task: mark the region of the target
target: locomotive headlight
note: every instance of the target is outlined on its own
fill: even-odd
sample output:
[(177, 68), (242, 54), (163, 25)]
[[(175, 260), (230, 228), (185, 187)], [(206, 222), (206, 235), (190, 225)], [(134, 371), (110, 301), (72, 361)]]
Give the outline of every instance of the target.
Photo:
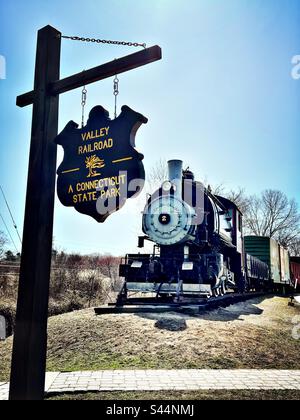
[(170, 181), (165, 181), (162, 185), (162, 187), (163, 191), (168, 192), (170, 191), (173, 185)]
[(170, 223), (171, 222), (171, 218), (170, 214), (165, 213), (161, 213), (158, 218), (159, 222), (163, 225), (166, 225)]

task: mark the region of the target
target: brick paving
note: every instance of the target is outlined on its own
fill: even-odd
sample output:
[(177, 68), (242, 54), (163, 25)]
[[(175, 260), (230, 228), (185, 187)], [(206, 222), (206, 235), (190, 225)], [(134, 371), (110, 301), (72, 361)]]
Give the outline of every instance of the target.
[[(47, 373), (45, 390), (46, 394), (73, 392), (128, 391), (158, 391), (163, 390), (167, 391), (206, 390), (300, 390), (300, 370), (192, 370), (116, 370), (72, 372), (64, 373), (55, 372)], [(8, 400), (8, 383), (0, 383), (0, 400)]]
[(9, 385), (6, 383), (0, 383), (0, 400), (6, 400), (8, 399), (8, 395)]

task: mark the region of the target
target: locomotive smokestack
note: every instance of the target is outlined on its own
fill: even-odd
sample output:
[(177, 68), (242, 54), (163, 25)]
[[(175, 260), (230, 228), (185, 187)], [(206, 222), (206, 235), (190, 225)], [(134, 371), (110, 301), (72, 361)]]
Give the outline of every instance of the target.
[(182, 172), (183, 162), (180, 160), (170, 160), (169, 162), (168, 160), (168, 165), (169, 181), (171, 181), (176, 187), (176, 189), (175, 196), (180, 199), (182, 198)]

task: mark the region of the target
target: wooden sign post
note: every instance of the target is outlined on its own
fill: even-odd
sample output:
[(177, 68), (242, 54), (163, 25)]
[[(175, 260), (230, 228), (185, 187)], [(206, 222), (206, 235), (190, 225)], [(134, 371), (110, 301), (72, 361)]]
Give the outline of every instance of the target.
[(56, 165), (57, 146), (54, 141), (58, 131), (59, 94), (133, 69), (161, 59), (161, 50), (159, 46), (154, 46), (66, 78), (59, 80), (60, 67), (61, 33), (49, 25), (38, 31), (34, 90), (18, 97), (17, 105), (21, 107), (33, 104), (32, 130), (29, 163), (21, 263), (16, 321), (13, 349), (10, 385), (10, 400), (42, 400), (44, 395), (47, 343), (47, 329), (49, 286), (51, 264)]

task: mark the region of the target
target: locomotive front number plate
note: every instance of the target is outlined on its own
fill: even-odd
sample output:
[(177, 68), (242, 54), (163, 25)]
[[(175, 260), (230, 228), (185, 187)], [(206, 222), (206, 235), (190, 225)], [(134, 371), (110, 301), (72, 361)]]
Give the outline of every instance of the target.
[(96, 106), (91, 110), (86, 126), (80, 130), (75, 122), (70, 121), (61, 133), (56, 137), (55, 142), (64, 148), (64, 158), (58, 169), (57, 191), (59, 199), (64, 206), (73, 207), (79, 212), (90, 216), (99, 222), (104, 222), (108, 216), (122, 207), (128, 198), (132, 198), (138, 195), (144, 186), (145, 178), (144, 167), (142, 161), (144, 156), (135, 149), (135, 135), (139, 127), (148, 121), (144, 116), (134, 111), (127, 106), (122, 106), (122, 111), (118, 118), (111, 120), (107, 111), (101, 106)]

